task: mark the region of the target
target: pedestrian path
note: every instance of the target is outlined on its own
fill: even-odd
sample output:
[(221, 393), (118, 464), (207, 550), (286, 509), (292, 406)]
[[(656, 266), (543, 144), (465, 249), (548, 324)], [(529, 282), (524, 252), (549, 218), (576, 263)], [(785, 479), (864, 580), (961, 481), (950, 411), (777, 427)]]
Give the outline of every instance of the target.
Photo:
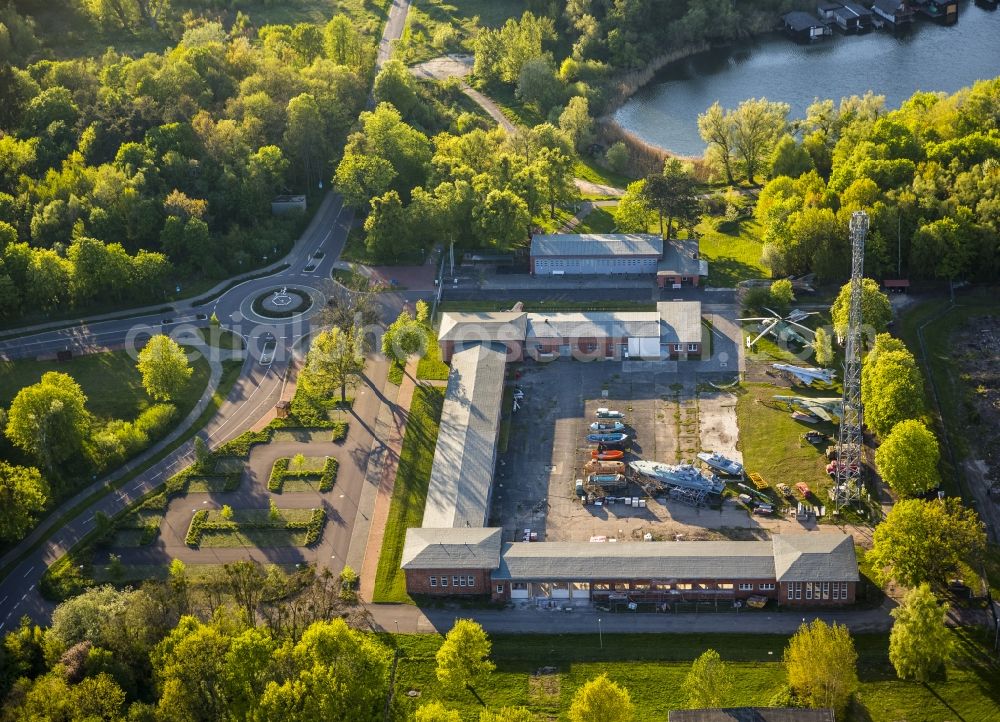
[[(396, 396), (395, 410), (384, 404), (375, 428), (385, 430), (384, 434), (376, 434), (375, 446), (379, 444), (377, 438), (385, 438), (385, 443), (377, 452), (373, 446), (372, 459), (377, 463), (370, 463), (366, 475), (364, 497), (366, 491), (371, 503), (371, 512), (367, 521), (368, 529), (362, 534), (362, 520), (357, 521), (348, 561), (354, 569), (360, 569), (360, 597), (366, 604), (372, 601), (376, 574), (402, 446), (409, 410), (417, 383), (416, 378), (418, 359), (413, 358), (408, 363)], [(354, 557), (355, 553), (363, 558)]]

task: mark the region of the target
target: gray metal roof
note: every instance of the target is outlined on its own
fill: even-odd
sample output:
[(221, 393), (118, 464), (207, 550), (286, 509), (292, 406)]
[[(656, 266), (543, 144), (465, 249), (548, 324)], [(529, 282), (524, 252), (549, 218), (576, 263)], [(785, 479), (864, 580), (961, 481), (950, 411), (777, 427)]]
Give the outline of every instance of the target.
[(499, 564), (502, 534), (502, 528), (409, 528), (406, 533), (401, 562), (402, 569), (495, 569)]
[(672, 710), (668, 714), (668, 722), (835, 722), (834, 711), (829, 708), (814, 709), (794, 708), (746, 708)]
[(663, 240), (655, 234), (544, 234), (532, 236), (530, 253), (532, 257), (549, 256), (570, 256), (601, 257), (624, 256), (661, 256), (663, 252)]
[(773, 579), (775, 569), (771, 542), (707, 541), (688, 542), (580, 543), (575, 542), (509, 543), (504, 545), (499, 568), (493, 575), (494, 579), (553, 581), (625, 580), (644, 579), (665, 581), (670, 579), (693, 580)]
[(702, 339), (702, 318), (700, 301), (665, 301), (657, 303), (657, 309), (660, 322), (660, 331), (661, 343), (700, 343)]
[(528, 313), (527, 337), (540, 339), (612, 338), (644, 337), (653, 338), (660, 336), (659, 315), (655, 312), (555, 312), (551, 313)]
[(442, 316), (439, 332), (439, 340), (448, 341), (523, 341), (525, 337), (526, 321), (525, 312), (446, 312)]
[(707, 275), (707, 264), (700, 260), (700, 248), (698, 239), (674, 239), (665, 242), (663, 250), (663, 256), (657, 266), (657, 274), (692, 276), (702, 275), (702, 268)]
[(840, 534), (816, 532), (793, 534), (775, 534), (772, 539), (776, 579), (780, 582), (815, 581), (819, 580), (842, 581), (859, 581), (859, 576), (857, 560), (852, 536)]
[(484, 526), (488, 512), (500, 418), (506, 361), (506, 349), (498, 344), (477, 344), (453, 354), (429, 484), (422, 526), (431, 528)]

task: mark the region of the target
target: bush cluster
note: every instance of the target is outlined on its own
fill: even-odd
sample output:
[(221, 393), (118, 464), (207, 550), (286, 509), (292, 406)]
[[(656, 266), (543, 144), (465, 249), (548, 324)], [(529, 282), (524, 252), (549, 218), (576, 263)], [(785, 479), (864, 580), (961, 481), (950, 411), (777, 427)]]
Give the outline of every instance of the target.
[(268, 481), (268, 490), (274, 493), (280, 493), (286, 480), (318, 481), (318, 490), (322, 493), (332, 490), (335, 482), (339, 465), (335, 458), (328, 457), (322, 469), (314, 471), (290, 471), (289, 468), (291, 460), (286, 456), (275, 461)]
[(308, 531), (305, 542), (307, 546), (312, 546), (319, 542), (326, 519), (326, 511), (323, 509), (314, 509), (312, 517), (309, 522), (307, 527)]
[(208, 510), (199, 510), (193, 516), (186, 536), (185, 543), (192, 548), (197, 548), (200, 544), (202, 537), (207, 525), (208, 514)]

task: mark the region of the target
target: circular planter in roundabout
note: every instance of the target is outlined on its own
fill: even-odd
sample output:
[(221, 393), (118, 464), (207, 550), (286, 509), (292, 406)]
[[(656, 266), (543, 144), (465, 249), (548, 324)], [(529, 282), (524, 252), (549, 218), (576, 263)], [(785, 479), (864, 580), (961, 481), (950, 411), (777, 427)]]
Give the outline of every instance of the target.
[(259, 295), (253, 300), (252, 311), (259, 316), (272, 319), (285, 319), (305, 312), (312, 306), (313, 300), (308, 293), (300, 289), (283, 287), (279, 289), (273, 289)]

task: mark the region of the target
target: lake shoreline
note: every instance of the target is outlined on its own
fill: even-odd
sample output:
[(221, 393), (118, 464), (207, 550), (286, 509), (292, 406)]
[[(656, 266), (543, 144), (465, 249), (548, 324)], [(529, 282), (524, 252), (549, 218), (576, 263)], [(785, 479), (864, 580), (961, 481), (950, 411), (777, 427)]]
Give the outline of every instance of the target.
[(673, 157), (697, 164), (704, 163), (704, 156), (693, 156), (677, 154), (667, 149), (645, 141), (635, 133), (621, 126), (615, 117), (619, 109), (624, 106), (633, 95), (654, 80), (659, 73), (668, 66), (704, 52), (720, 47), (724, 47), (729, 43), (714, 45), (706, 41), (684, 47), (656, 57), (643, 68), (621, 76), (614, 82), (615, 94), (608, 103), (603, 114), (596, 119), (600, 135), (608, 146), (618, 141), (624, 142), (633, 154), (634, 161), (641, 166), (661, 166), (666, 158)]

